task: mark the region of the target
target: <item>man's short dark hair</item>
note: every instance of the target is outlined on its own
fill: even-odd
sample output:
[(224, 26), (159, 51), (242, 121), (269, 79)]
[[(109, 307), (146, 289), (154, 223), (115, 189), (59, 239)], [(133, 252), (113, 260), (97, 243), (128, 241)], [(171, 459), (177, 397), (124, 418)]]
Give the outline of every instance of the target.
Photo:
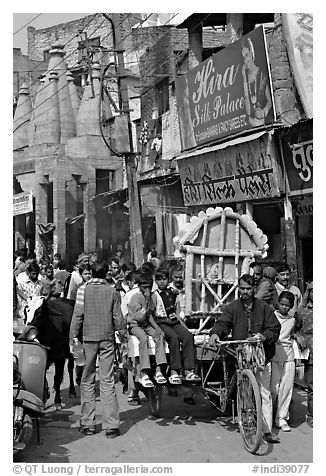
[(145, 270), (141, 270), (143, 271), (140, 271), (138, 276), (137, 277), (137, 282), (139, 285), (144, 284), (152, 284), (153, 282), (153, 278), (151, 273)]
[(155, 273), (155, 278), (156, 280), (161, 279), (169, 279), (169, 274), (168, 270), (162, 269), (158, 269)]
[(240, 286), (240, 281), (243, 281), (251, 286), (254, 286), (254, 277), (251, 275), (246, 273), (241, 276), (238, 281), (238, 285)]
[(261, 264), (257, 262), (254, 262), (250, 263), (249, 267), (252, 269), (256, 267), (258, 267), (262, 270), (263, 269)]
[(130, 272), (126, 274), (125, 279), (127, 281), (133, 281), (137, 282), (137, 279), (139, 275), (139, 270), (138, 272), (135, 268), (135, 270), (131, 271)]
[(27, 270), (30, 274), (31, 272), (35, 272), (39, 273), (40, 269), (38, 263), (37, 265), (36, 261), (32, 261), (27, 267)]
[(141, 270), (145, 270), (143, 271), (148, 272), (152, 274), (153, 276), (155, 269), (154, 265), (150, 262), (146, 262), (142, 264), (141, 269)]
[(91, 270), (92, 268), (92, 277), (95, 278), (105, 279), (108, 270), (108, 266), (106, 261), (96, 260), (92, 265)]
[(287, 264), (289, 263), (280, 263), (277, 267), (277, 271), (278, 273), (282, 272), (287, 271), (291, 272), (291, 269), (289, 265)]
[(133, 263), (126, 263), (121, 266), (121, 271), (124, 273), (135, 271), (137, 269), (135, 264)]
[(171, 270), (171, 275), (175, 272), (183, 272), (184, 270), (184, 268), (182, 264), (181, 263), (177, 263), (175, 264), (170, 268)]
[(295, 297), (293, 293), (289, 291), (282, 291), (279, 296), (278, 301), (279, 303), (281, 299), (284, 298), (288, 299), (291, 305), (291, 309), (294, 305), (295, 301)]
[(65, 270), (66, 268), (66, 264), (64, 263), (65, 262), (60, 260), (58, 263), (58, 269), (61, 270)]

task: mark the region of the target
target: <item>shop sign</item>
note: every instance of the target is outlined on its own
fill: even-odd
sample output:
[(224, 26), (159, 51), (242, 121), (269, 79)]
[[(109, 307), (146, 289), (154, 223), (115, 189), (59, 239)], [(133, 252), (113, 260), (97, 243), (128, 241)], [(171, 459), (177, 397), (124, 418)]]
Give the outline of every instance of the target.
[(291, 199), (293, 214), (297, 216), (308, 215), (312, 215), (313, 213), (313, 199), (312, 195), (304, 195), (304, 196)]
[(282, 13), (282, 20), (283, 28), (291, 69), (293, 73), (296, 86), (300, 96), (300, 99), (307, 117), (313, 118), (313, 14), (309, 13)]
[(312, 125), (309, 126), (301, 127), (285, 137), (282, 141), (283, 153), (291, 192), (297, 192), (298, 194), (306, 190), (312, 191), (313, 185), (313, 148)]
[(24, 193), (20, 193), (13, 196), (13, 216), (29, 213), (33, 211), (33, 196), (32, 192), (22, 192)]
[(260, 126), (273, 123), (275, 119), (275, 113), (264, 31), (262, 26), (257, 28), (209, 58), (176, 80), (176, 92), (182, 147), (182, 151)]
[(168, 160), (172, 159), (177, 156), (181, 153), (181, 149), (180, 134), (178, 120), (178, 116), (177, 109), (175, 101), (171, 101), (170, 110), (163, 114), (162, 115), (162, 160)]
[(27, 173), (36, 171), (35, 170), (35, 160), (31, 160), (29, 161), (23, 162), (16, 164), (13, 165), (13, 172), (15, 175)]
[(280, 196), (280, 170), (275, 157), (275, 149), (271, 138), (266, 134), (258, 139), (211, 152), (198, 156), (191, 156), (178, 161), (184, 200), (184, 205), (215, 205), (219, 203), (235, 202)]

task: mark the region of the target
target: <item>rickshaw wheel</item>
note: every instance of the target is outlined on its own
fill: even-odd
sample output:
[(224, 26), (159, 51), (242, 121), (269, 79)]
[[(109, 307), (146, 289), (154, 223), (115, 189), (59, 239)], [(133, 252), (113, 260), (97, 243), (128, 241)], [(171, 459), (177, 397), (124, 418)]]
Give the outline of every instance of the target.
[(148, 397), (150, 410), (152, 415), (156, 417), (158, 414), (160, 410), (162, 402), (163, 391), (163, 387), (160, 385), (155, 385), (154, 387), (146, 389), (147, 391), (147, 395)]
[(244, 443), (245, 448), (251, 453), (255, 453), (260, 446), (262, 439), (262, 414), (260, 390), (256, 379), (252, 371), (248, 369), (244, 369), (238, 376), (237, 389), (237, 410), (239, 427)]

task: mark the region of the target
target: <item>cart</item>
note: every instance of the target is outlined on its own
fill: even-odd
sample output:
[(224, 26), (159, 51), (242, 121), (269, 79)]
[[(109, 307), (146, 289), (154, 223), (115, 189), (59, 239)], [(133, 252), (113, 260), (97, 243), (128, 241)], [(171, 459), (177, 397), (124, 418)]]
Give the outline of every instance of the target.
[[(230, 208), (216, 207), (202, 211), (196, 216), (192, 217), (190, 221), (174, 240), (177, 251), (185, 260), (185, 283), (184, 318), (195, 339), (197, 371), (201, 377), (201, 383), (197, 384), (183, 382), (183, 385), (203, 394), (223, 416), (232, 411), (232, 419), (238, 422), (245, 447), (250, 453), (255, 453), (260, 445), (262, 434), (262, 420), (260, 395), (255, 373), (264, 360), (264, 352), (261, 345), (245, 341), (227, 341), (216, 348), (208, 347), (208, 332), (222, 311), (224, 305), (238, 298), (238, 278), (249, 271), (251, 261), (266, 258), (268, 249), (267, 238), (248, 215), (236, 213)], [(153, 416), (158, 416), (162, 404), (163, 386), (155, 384), (153, 388), (140, 390), (148, 397), (150, 410)], [(129, 357), (134, 364), (135, 386), (139, 385), (137, 376), (138, 340), (131, 336), (128, 343)], [(149, 337), (149, 353), (154, 355), (154, 341)]]
[(198, 216), (194, 216), (174, 240), (179, 254), (185, 258), (185, 289), (184, 316), (188, 325), (194, 334), (197, 351), (197, 370), (202, 379), (201, 385), (198, 389), (223, 416), (232, 411), (232, 420), (238, 422), (245, 448), (253, 454), (258, 450), (262, 437), (262, 414), (259, 388), (255, 375), (258, 369), (262, 369), (264, 361), (264, 351), (261, 343), (253, 343), (246, 341), (229, 341), (220, 343), (216, 348), (208, 346), (208, 333), (214, 322), (223, 310), (223, 306), (238, 298), (238, 281), (240, 276), (249, 272), (251, 262), (266, 258), (268, 248), (267, 237), (249, 215), (235, 212), (230, 207), (224, 208), (218, 207), (199, 212)]

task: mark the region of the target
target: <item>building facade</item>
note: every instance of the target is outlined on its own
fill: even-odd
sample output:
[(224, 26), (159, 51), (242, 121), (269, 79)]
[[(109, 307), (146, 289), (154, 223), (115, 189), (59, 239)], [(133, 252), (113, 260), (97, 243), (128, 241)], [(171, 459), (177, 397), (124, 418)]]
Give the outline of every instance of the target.
[[(313, 147), (312, 124), (312, 14), (262, 14), (193, 13), (177, 26), (144, 22), (144, 14), (119, 14), (122, 27), (125, 74), (128, 78), (128, 91), (134, 150), (138, 163), (137, 172), (142, 218), (142, 232), (145, 255), (154, 243), (161, 258), (171, 258), (174, 252), (173, 238), (192, 215), (207, 207), (228, 206), (251, 217), (268, 237), (269, 249), (266, 264), (288, 261), (301, 290), (312, 276), (312, 205)], [(29, 57), (35, 61), (49, 60), (45, 81), (52, 93), (44, 97), (41, 85), (35, 98), (24, 84), (21, 91), (15, 117), (14, 186), (17, 201), (25, 211), (31, 207), (30, 191), (33, 192), (33, 211), (15, 216), (15, 237), (16, 247), (27, 241), (29, 249), (49, 246), (72, 258), (81, 249), (109, 255), (121, 247), (128, 253), (130, 247), (128, 194), (123, 156), (129, 148), (126, 123), (120, 108), (118, 91), (119, 87), (114, 65), (112, 26), (100, 13), (48, 29), (38, 30), (29, 27)], [(264, 121), (250, 113), (258, 99), (259, 85), (250, 79), (245, 63), (245, 54), (252, 56), (252, 63), (261, 73), (260, 85), (265, 95)], [(65, 64), (65, 84), (60, 77), (58, 59), (60, 55)], [(109, 73), (104, 77), (108, 94), (105, 101), (101, 95), (104, 68)], [(59, 103), (46, 111), (42, 104), (52, 101), (55, 93)], [(246, 109), (245, 80), (251, 105), (251, 111)], [(101, 106), (102, 121), (98, 120), (99, 102)], [(65, 46), (52, 48), (58, 41)]]

